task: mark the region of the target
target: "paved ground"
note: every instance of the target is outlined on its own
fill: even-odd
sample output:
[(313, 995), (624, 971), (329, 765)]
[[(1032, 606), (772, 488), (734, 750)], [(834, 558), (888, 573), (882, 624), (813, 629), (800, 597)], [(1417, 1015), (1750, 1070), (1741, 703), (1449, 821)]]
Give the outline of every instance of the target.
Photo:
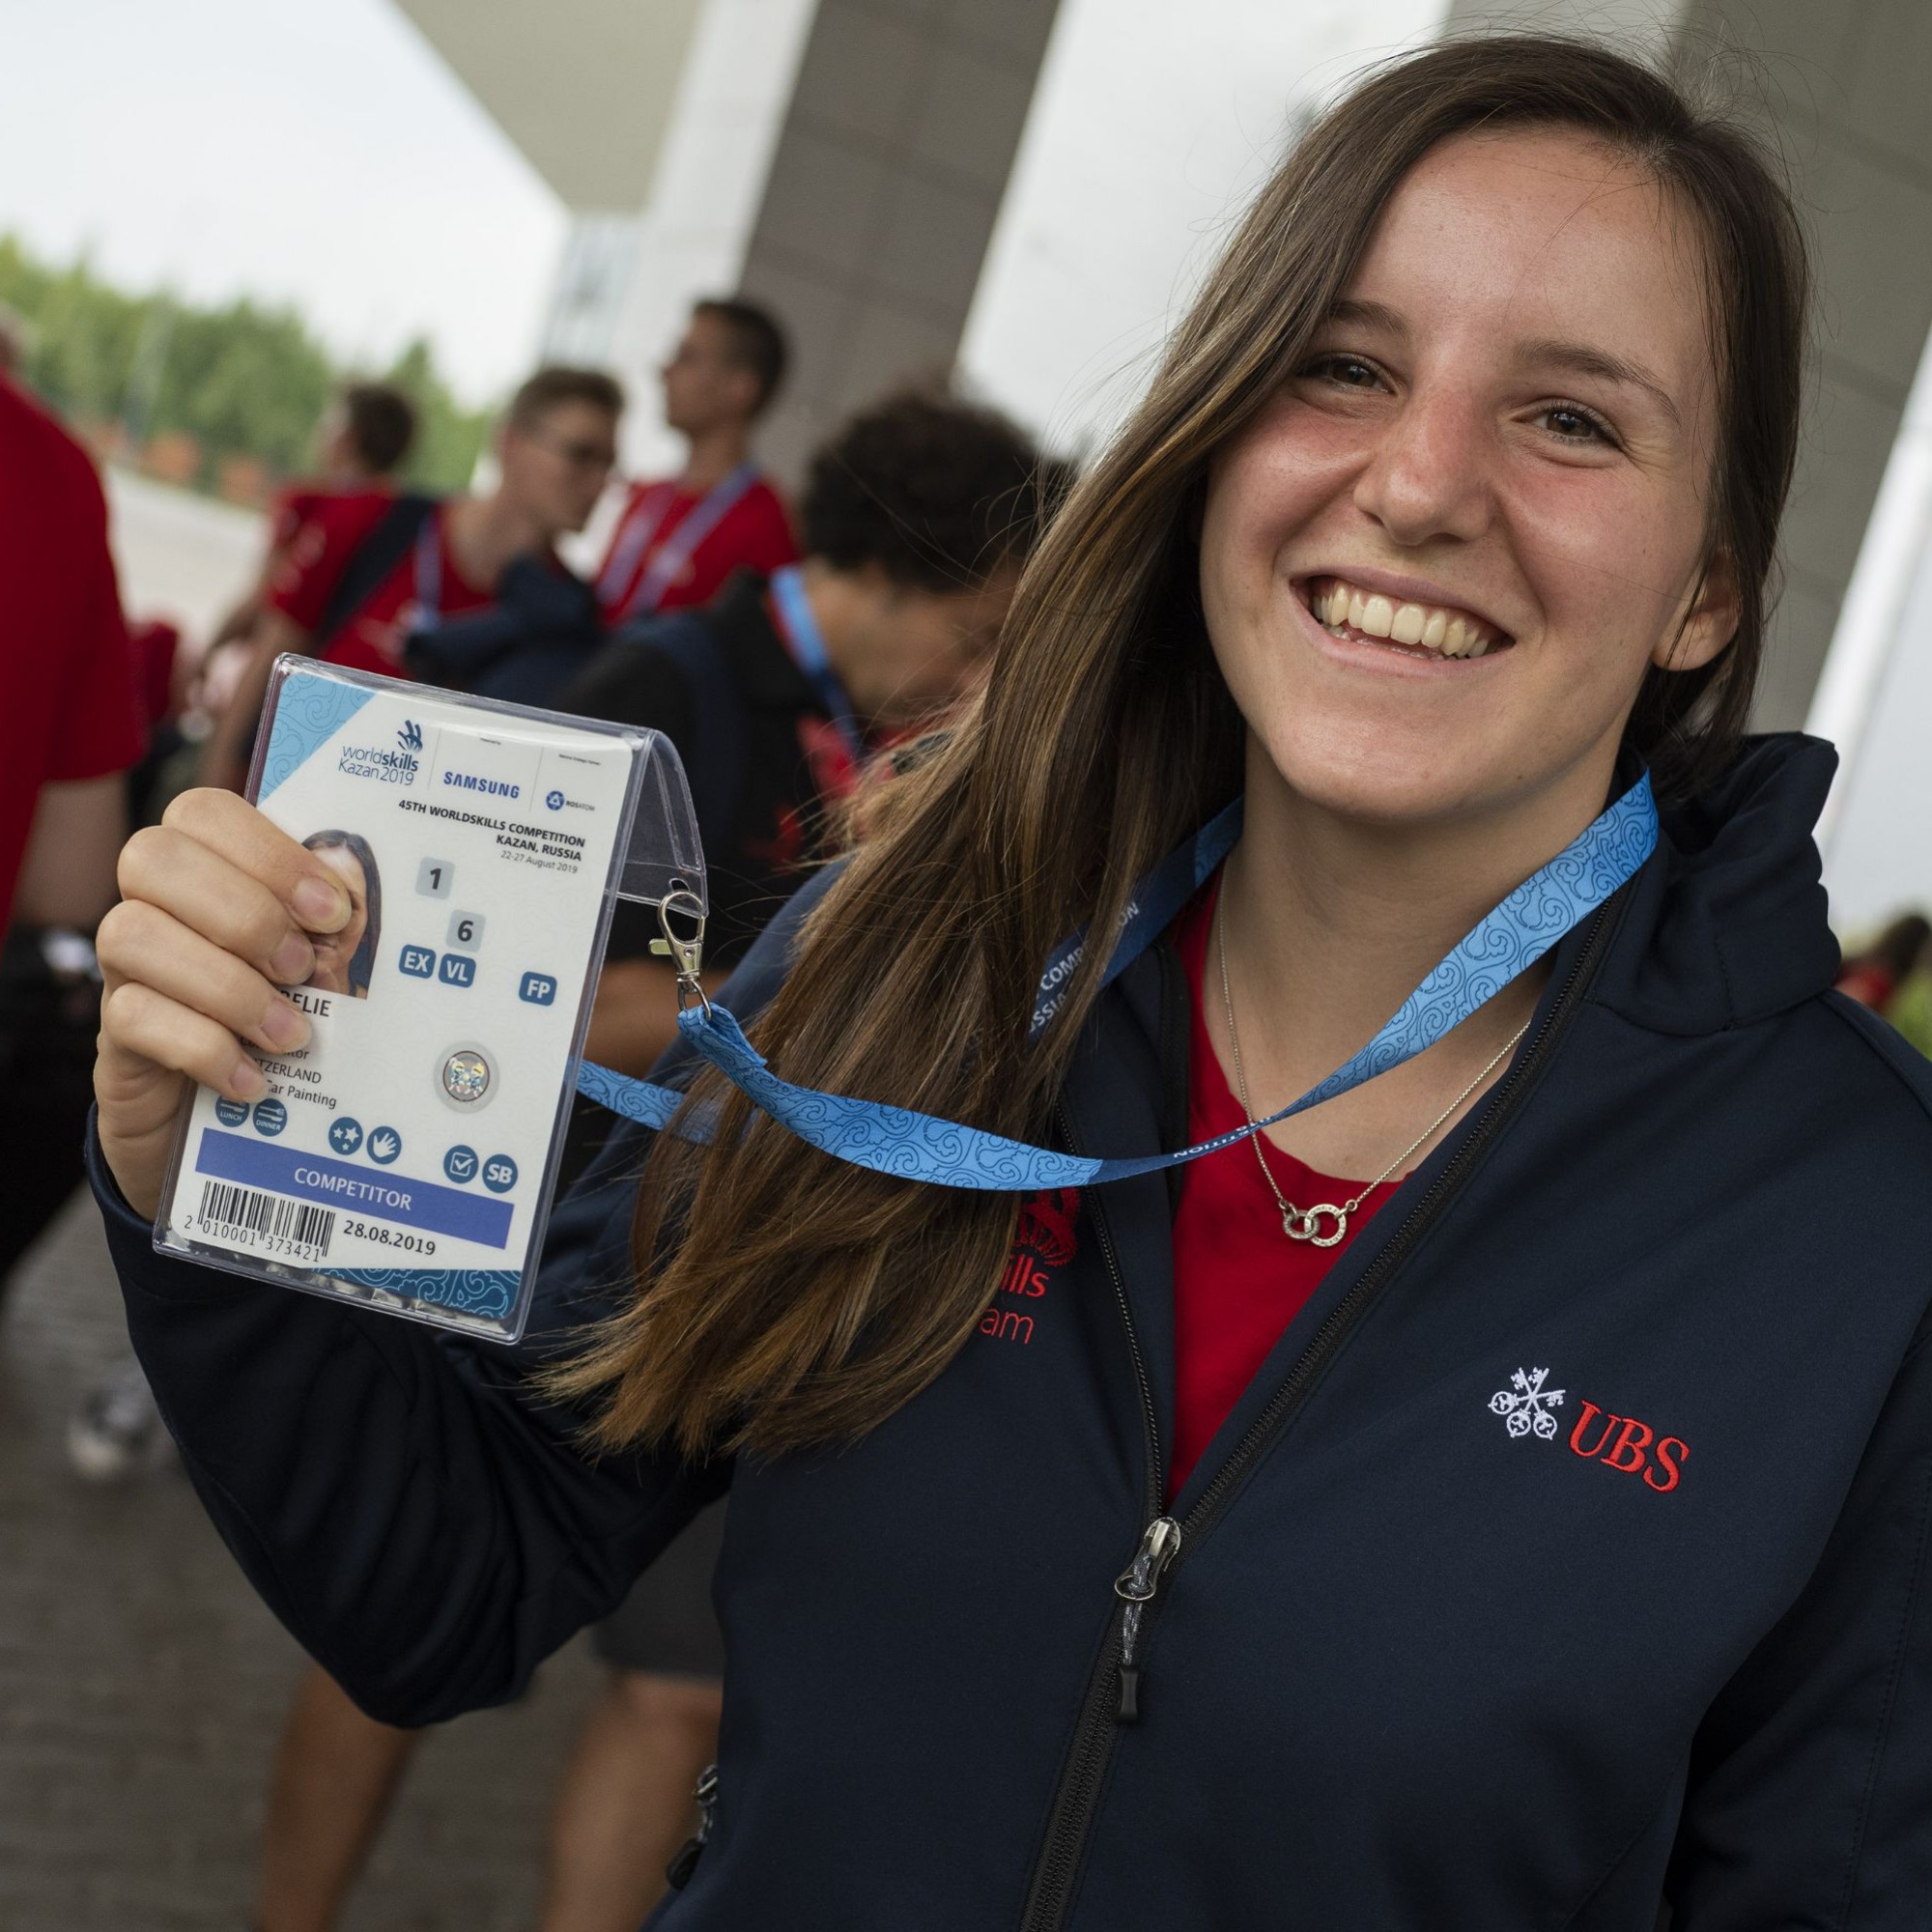
[(111, 512), (111, 529), (126, 608), (134, 618), (167, 618), (197, 638), (204, 637), (251, 581), (267, 536), (263, 516), (121, 469), (109, 469), (105, 478)]
[[(123, 1491), (93, 1491), (68, 1473), (60, 1438), (72, 1397), (124, 1343), (117, 1298), (90, 1207), (75, 1205), (23, 1266), (0, 1314), (0, 1927), (6, 1932), (242, 1932), (268, 1757), (299, 1660), (296, 1648), (252, 1596), (176, 1471)], [(530, 1924), (545, 1806), (570, 1733), (595, 1684), (595, 1667), (579, 1645), (554, 1662), (523, 1706), (468, 1719), (430, 1739), (343, 1932), (514, 1932)]]

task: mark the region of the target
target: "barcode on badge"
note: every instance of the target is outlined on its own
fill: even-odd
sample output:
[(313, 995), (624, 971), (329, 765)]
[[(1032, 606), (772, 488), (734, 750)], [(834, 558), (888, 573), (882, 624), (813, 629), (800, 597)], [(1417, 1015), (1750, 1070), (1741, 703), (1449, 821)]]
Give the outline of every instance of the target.
[(216, 1181), (205, 1181), (199, 1217), (204, 1228), (248, 1233), (263, 1238), (314, 1249), (318, 1258), (327, 1256), (335, 1217), (334, 1210), (258, 1191)]

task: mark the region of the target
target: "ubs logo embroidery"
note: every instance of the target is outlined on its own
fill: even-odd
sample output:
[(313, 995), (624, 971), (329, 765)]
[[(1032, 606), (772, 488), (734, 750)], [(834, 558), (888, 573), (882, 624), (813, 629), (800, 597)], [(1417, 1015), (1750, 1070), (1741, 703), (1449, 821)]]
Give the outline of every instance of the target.
[(1511, 1377), (1511, 1387), (1495, 1392), (1489, 1405), (1492, 1412), (1505, 1418), (1510, 1436), (1520, 1437), (1532, 1434), (1545, 1440), (1552, 1438), (1558, 1430), (1553, 1410), (1564, 1402), (1566, 1391), (1545, 1389), (1548, 1369), (1541, 1367), (1526, 1371), (1520, 1368)]
[[(1690, 1447), (1682, 1438), (1661, 1435), (1639, 1419), (1615, 1414), (1586, 1399), (1580, 1399), (1580, 1412), (1567, 1439), (1571, 1453), (1622, 1473), (1639, 1475), (1646, 1486), (1659, 1493), (1669, 1493), (1680, 1485)], [(1566, 1390), (1547, 1388), (1548, 1368), (1519, 1369), (1510, 1378), (1510, 1386), (1497, 1391), (1490, 1400), (1491, 1411), (1503, 1418), (1510, 1436), (1518, 1438), (1532, 1435), (1548, 1442), (1559, 1433), (1554, 1410), (1565, 1403)]]
[[(1013, 1246), (996, 1292), (998, 1295), (1036, 1299), (1045, 1294), (1053, 1272), (1070, 1262), (1077, 1253), (1078, 1189), (1042, 1190), (1021, 1205)], [(984, 1310), (978, 1333), (993, 1339), (1030, 1345), (1034, 1324), (1032, 1315), (1004, 1305), (997, 1299)]]

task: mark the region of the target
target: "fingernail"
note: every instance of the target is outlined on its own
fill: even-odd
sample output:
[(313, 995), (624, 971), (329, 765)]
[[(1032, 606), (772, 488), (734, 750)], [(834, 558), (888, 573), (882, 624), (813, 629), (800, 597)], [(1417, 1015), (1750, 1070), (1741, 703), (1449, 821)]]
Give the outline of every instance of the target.
[(314, 952), (308, 940), (301, 933), (290, 933), (284, 937), (270, 957), (270, 964), (274, 977), (285, 983), (297, 983), (306, 979), (314, 965)]
[(239, 1061), (231, 1080), (231, 1089), (235, 1098), (252, 1102), (264, 1096), (268, 1091), (268, 1083), (260, 1068), (252, 1059), (245, 1057)]
[(294, 909), (304, 924), (313, 929), (330, 929), (341, 923), (347, 911), (343, 895), (338, 888), (309, 876), (299, 881), (294, 889), (293, 897)]
[(287, 1002), (277, 999), (270, 1003), (261, 1024), (261, 1034), (275, 1048), (285, 1050), (300, 1045), (308, 1037), (310, 1029), (303, 1015)]

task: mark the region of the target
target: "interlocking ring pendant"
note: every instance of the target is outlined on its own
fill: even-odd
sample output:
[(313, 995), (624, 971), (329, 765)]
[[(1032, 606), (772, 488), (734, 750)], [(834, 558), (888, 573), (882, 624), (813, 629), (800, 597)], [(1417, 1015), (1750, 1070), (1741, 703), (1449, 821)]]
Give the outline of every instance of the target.
[[(1325, 1249), (1334, 1247), (1345, 1239), (1348, 1228), (1348, 1211), (1331, 1204), (1319, 1204), (1306, 1209), (1288, 1207), (1283, 1211), (1283, 1231), (1293, 1239), (1309, 1242)], [(1323, 1216), (1335, 1222), (1333, 1232), (1324, 1236), (1320, 1231)]]

